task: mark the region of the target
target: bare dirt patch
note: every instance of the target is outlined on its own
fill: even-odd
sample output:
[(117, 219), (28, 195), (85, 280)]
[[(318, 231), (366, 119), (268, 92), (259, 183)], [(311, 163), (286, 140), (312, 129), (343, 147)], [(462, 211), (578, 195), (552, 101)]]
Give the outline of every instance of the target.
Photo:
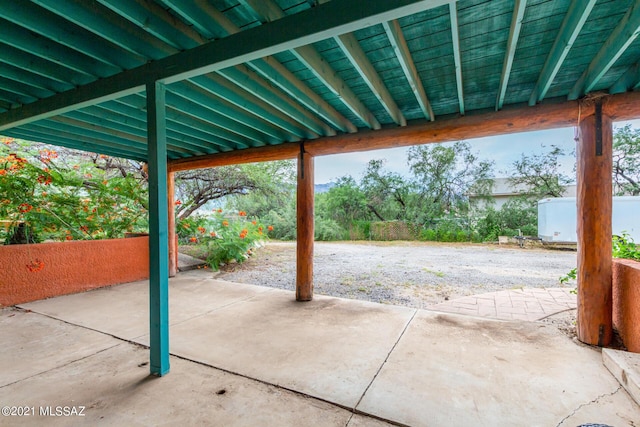
[[(416, 242), (317, 242), (315, 247), (314, 266), (314, 284), (316, 293), (327, 295), (421, 308), (427, 307), (451, 299), (474, 294), (527, 287), (562, 287), (558, 279), (576, 265), (576, 253), (571, 252), (513, 247), (499, 247), (495, 245), (447, 244)], [(218, 277), (224, 280), (294, 290), (295, 286), (295, 242), (270, 242), (248, 261), (242, 264), (234, 264), (224, 267)]]

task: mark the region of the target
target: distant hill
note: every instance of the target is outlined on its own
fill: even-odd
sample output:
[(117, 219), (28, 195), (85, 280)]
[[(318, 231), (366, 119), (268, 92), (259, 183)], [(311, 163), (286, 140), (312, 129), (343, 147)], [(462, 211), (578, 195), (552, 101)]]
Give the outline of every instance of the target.
[(333, 182), (328, 182), (330, 183), (316, 184), (315, 185), (315, 193), (324, 193), (326, 192), (334, 186), (335, 186), (335, 183)]

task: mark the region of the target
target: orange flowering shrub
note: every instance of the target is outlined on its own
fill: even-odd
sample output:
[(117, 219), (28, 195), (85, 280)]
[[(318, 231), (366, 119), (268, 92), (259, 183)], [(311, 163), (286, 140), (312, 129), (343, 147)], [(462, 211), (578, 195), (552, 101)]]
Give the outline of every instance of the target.
[[(264, 232), (264, 227), (257, 219), (249, 220), (245, 211), (239, 211), (237, 215), (225, 216), (221, 209), (215, 209), (209, 217), (199, 216), (190, 217), (178, 221), (177, 230), (180, 240), (190, 243), (206, 245), (207, 261), (213, 270), (218, 270), (222, 264), (226, 264), (234, 260), (240, 263), (253, 254), (253, 249), (261, 245), (267, 236)], [(267, 229), (273, 230), (273, 226), (268, 226)], [(197, 229), (197, 233), (190, 231)]]
[[(147, 230), (146, 184), (134, 176), (122, 177), (121, 173), (106, 172), (106, 163), (110, 158), (96, 158), (91, 161), (78, 155), (66, 155), (64, 159), (54, 148), (9, 138), (0, 138), (0, 219), (12, 221), (12, 227), (7, 231), (0, 227), (0, 239), (8, 243), (34, 243), (44, 239), (55, 240), (94, 239), (122, 237), (126, 231), (143, 231)], [(30, 265), (30, 271), (40, 271), (36, 266)]]

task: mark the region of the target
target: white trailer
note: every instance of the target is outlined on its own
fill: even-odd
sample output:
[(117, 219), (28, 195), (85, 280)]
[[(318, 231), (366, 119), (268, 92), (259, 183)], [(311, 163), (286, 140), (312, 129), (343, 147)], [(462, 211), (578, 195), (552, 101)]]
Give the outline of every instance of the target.
[[(538, 236), (543, 242), (564, 243), (577, 243), (577, 216), (576, 197), (565, 197), (561, 198), (548, 198), (538, 201)], [(640, 243), (640, 197), (632, 196), (613, 197), (612, 228), (612, 234), (619, 235), (625, 232), (631, 236), (636, 243)]]

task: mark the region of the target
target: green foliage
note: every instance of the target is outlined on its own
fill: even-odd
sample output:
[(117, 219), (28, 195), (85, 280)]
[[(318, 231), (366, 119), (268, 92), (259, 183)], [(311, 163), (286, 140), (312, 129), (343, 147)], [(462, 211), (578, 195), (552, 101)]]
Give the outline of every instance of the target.
[(612, 253), (613, 257), (618, 258), (629, 259), (633, 260), (640, 261), (640, 246), (634, 243), (633, 239), (632, 239), (627, 232), (623, 232), (621, 236), (615, 235), (613, 237), (613, 251)]
[[(49, 146), (7, 139), (0, 146), (0, 218), (14, 225), (24, 223), (29, 234), (39, 238), (23, 240), (22, 243), (50, 239), (56, 240), (97, 239), (123, 237), (125, 232), (147, 231), (147, 199), (146, 180), (138, 174), (130, 173), (124, 169), (109, 167), (118, 161), (105, 156), (81, 154), (71, 151), (57, 152)], [(7, 242), (20, 242), (13, 231), (11, 236), (3, 236)]]
[(534, 203), (543, 198), (550, 197), (562, 197), (565, 191), (564, 186), (571, 182), (572, 178), (560, 172), (561, 165), (560, 157), (565, 155), (563, 150), (555, 146), (551, 146), (551, 150), (542, 154), (534, 155), (530, 155), (522, 154), (521, 158), (513, 163), (513, 172), (509, 180), (513, 186), (522, 188), (522, 195), (524, 199)]
[(410, 147), (408, 155), (408, 163), (414, 176), (414, 183), (419, 196), (418, 204), (420, 212), (416, 212), (412, 220), (422, 223), (431, 218), (439, 218), (451, 214), (466, 214), (469, 207), (469, 194), (473, 193), (479, 196), (485, 196), (490, 193), (493, 183), (491, 176), (494, 162), (482, 161), (472, 152), (469, 143), (460, 141), (452, 145), (435, 144)]
[(640, 195), (640, 129), (632, 129), (630, 125), (615, 130), (613, 140), (613, 171), (614, 189), (615, 195), (631, 195), (636, 196)]
[(188, 244), (206, 245), (207, 261), (211, 268), (217, 271), (221, 265), (234, 261), (241, 263), (253, 254), (254, 249), (267, 239), (269, 233), (273, 233), (274, 227), (270, 225), (265, 226), (256, 220), (248, 220), (246, 212), (242, 211), (231, 213), (226, 213), (221, 209), (217, 209), (209, 216), (190, 217), (178, 221), (178, 226), (183, 237), (188, 237)]

